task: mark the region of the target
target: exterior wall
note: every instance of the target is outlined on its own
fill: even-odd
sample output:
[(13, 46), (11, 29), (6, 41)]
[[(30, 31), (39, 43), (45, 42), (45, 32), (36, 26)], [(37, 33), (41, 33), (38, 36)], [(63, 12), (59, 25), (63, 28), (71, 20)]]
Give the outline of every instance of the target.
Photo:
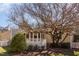
[(79, 42), (74, 42), (74, 34), (78, 35), (79, 35), (79, 32), (77, 32), (75, 31), (73, 35), (72, 33), (70, 40), (70, 48), (75, 48), (79, 49)]
[(47, 43), (52, 43), (52, 39), (50, 35), (46, 34), (44, 34), (44, 38), (46, 39)]
[(11, 31), (3, 31), (5, 32), (0, 32), (0, 40), (10, 40), (11, 38)]
[[(64, 39), (63, 43), (70, 43), (70, 38), (72, 37), (68, 36), (67, 36), (65, 40)], [(64, 38), (66, 34), (65, 33), (62, 37), (62, 40)]]
[[(48, 43), (52, 43), (52, 39), (50, 35), (46, 34), (44, 35), (47, 42)], [(70, 43), (70, 38), (72, 37), (68, 36), (64, 41), (64, 43)], [(62, 39), (60, 41), (64, 38), (65, 34), (62, 36)]]
[(0, 44), (1, 48), (3, 46), (8, 46), (10, 44), (11, 36), (11, 31), (9, 30), (5, 30), (7, 31), (0, 31)]

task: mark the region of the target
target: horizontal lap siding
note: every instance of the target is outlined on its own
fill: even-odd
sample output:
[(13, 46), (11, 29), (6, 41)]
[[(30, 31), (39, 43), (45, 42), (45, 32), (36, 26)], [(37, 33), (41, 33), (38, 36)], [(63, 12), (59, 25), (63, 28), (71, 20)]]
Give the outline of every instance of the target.
[(10, 31), (6, 31), (4, 32), (0, 32), (0, 40), (10, 40), (11, 38), (11, 32)]
[[(45, 38), (47, 42), (48, 43), (52, 43), (52, 39), (50, 35), (46, 34), (45, 33)], [(70, 43), (70, 36), (67, 36), (65, 40), (64, 39), (63, 43)], [(65, 35), (65, 33), (62, 37), (63, 38), (59, 41), (62, 41)]]

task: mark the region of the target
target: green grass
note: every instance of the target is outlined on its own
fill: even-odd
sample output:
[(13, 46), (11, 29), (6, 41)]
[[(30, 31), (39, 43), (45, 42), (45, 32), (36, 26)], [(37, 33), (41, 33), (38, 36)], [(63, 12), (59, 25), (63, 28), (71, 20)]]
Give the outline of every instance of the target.
[(53, 53), (48, 56), (79, 56), (79, 51), (71, 51), (74, 53), (69, 52), (59, 53)]
[(64, 54), (60, 53), (53, 53), (48, 56), (64, 56)]
[(77, 56), (79, 56), (79, 51), (74, 51), (74, 55)]
[(0, 54), (3, 54), (8, 51), (2, 47), (0, 47)]
[(9, 54), (8, 53), (9, 47), (0, 47), (0, 56), (8, 56)]

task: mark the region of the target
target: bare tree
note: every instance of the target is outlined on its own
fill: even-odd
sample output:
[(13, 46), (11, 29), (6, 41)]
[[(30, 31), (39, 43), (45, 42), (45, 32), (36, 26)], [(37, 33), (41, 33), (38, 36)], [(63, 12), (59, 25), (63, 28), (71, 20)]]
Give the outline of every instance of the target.
[(20, 28), (26, 31), (27, 32), (28, 32), (30, 28), (30, 31), (32, 29), (28, 23), (27, 20), (24, 15), (26, 14), (23, 12), (23, 9), (21, 9), (22, 7), (18, 5), (14, 4), (13, 6), (15, 6), (10, 9), (10, 13), (8, 17), (9, 17), (10, 20), (8, 21), (12, 22)]
[[(67, 37), (69, 34), (70, 36), (70, 33), (74, 30), (74, 26), (75, 26), (79, 25), (78, 22), (79, 24), (78, 16), (79, 18), (79, 4), (56, 4), (58, 3), (50, 4), (43, 4), (37, 3), (39, 4), (22, 4), (18, 6), (16, 6), (12, 9), (10, 17), (11, 20), (20, 27), (25, 30), (28, 28), (29, 29), (31, 29), (31, 27), (28, 23), (28, 22), (24, 16), (26, 14), (27, 14), (34, 19), (35, 19), (38, 24), (37, 24), (41, 29), (44, 28), (45, 30), (44, 31), (49, 28), (52, 30), (46, 32), (46, 33), (51, 35), (53, 44), (57, 44), (58, 46), (58, 44), (63, 42)], [(65, 34), (64, 38), (62, 39), (63, 34)], [(28, 19), (31, 20), (32, 22), (32, 19)]]

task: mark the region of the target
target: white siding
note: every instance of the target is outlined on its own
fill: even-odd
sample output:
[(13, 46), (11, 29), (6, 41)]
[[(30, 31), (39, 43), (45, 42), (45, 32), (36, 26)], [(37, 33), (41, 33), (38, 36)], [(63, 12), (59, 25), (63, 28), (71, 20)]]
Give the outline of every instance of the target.
[(10, 43), (10, 41), (8, 40), (4, 40), (6, 41), (0, 41), (0, 47), (4, 46), (8, 46)]

